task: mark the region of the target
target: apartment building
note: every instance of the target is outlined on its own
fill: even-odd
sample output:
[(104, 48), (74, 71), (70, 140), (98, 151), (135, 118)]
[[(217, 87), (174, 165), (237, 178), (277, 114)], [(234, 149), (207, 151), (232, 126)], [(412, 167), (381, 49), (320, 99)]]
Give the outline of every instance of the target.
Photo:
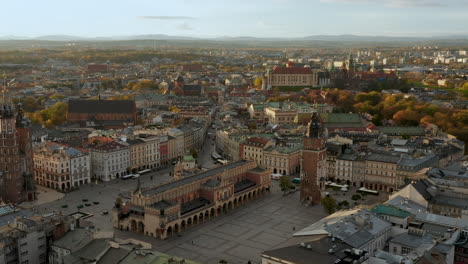
[(91, 159), (89, 153), (85, 151), (53, 143), (46, 143), (34, 147), (33, 154), (35, 178), (37, 184), (60, 191), (68, 191), (79, 186), (90, 182), (91, 170)]
[(92, 178), (96, 180), (105, 181), (109, 181), (113, 179), (119, 178), (127, 174), (130, 167), (130, 152), (129, 147), (121, 143), (115, 142), (111, 142), (96, 146), (90, 149), (91, 157), (91, 161), (93, 174)]
[(159, 136), (151, 135), (145, 135), (141, 134), (137, 138), (127, 141), (129, 147), (130, 165), (130, 169), (140, 171), (140, 170), (157, 168), (161, 166), (160, 153), (160, 143), (161, 139)]

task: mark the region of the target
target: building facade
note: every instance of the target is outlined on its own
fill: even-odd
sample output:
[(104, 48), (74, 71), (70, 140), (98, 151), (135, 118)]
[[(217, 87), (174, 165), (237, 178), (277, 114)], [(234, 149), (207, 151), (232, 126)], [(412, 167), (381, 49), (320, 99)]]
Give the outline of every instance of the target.
[(129, 170), (130, 166), (130, 154), (129, 147), (117, 142), (110, 142), (95, 147), (90, 150), (91, 154), (91, 161), (93, 173), (92, 177), (94, 179), (92, 180), (109, 181), (113, 179), (119, 178), (127, 174)]
[(175, 181), (149, 189), (133, 193), (131, 201), (123, 206), (119, 205), (113, 209), (113, 224), (115, 228), (144, 234), (150, 236), (165, 239), (189, 227), (221, 214), (248, 201), (269, 190), (271, 184), (270, 171), (258, 168), (256, 162), (241, 160)]
[(262, 87), (265, 89), (271, 89), (275, 87), (279, 87), (304, 86), (314, 87), (318, 85), (318, 71), (314, 70), (309, 67), (299, 67), (295, 66), (293, 62), (288, 62), (285, 67), (275, 66), (272, 70), (268, 70), (266, 74), (263, 79)]
[(57, 144), (43, 144), (34, 147), (34, 169), (35, 179), (37, 184), (63, 192), (68, 191), (81, 185), (90, 183), (91, 169), (91, 159), (89, 153), (76, 149)]
[(136, 170), (138, 171), (146, 169), (154, 169), (160, 167), (161, 163), (160, 154), (160, 142), (161, 138), (159, 136), (151, 135), (139, 135), (139, 137), (135, 139), (126, 141), (129, 145), (130, 167), (131, 170)]

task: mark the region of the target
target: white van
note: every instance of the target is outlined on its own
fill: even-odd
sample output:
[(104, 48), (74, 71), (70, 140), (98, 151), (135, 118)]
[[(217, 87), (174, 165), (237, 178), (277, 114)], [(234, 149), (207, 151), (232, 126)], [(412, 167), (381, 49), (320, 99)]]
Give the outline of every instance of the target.
[(275, 180), (279, 180), (282, 176), (282, 174), (272, 173), (271, 175), (271, 179)]

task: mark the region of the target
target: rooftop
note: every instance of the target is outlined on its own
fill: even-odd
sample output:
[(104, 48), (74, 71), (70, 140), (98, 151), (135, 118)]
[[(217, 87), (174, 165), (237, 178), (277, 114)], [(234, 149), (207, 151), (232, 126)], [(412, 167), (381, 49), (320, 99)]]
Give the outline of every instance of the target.
[(394, 243), (397, 244), (414, 249), (421, 247), (425, 245), (434, 245), (433, 239), (431, 235), (422, 235), (424, 236), (408, 233), (404, 233), (402, 234), (397, 236), (392, 239), (391, 239), (390, 243)]
[(71, 113), (120, 113), (133, 114), (135, 107), (135, 102), (130, 100), (70, 100), (68, 103), (68, 112)]
[(406, 218), (410, 216), (412, 214), (408, 212), (393, 206), (387, 205), (385, 205), (381, 204), (383, 205), (378, 205), (371, 209), (371, 212), (378, 214), (381, 214), (393, 216), (401, 218)]
[(192, 176), (186, 177), (180, 180), (175, 181), (149, 189), (142, 191), (142, 194), (146, 196), (164, 192), (182, 186), (186, 185), (190, 183), (216, 175), (221, 173), (227, 170), (243, 166), (244, 165), (250, 163), (250, 161), (241, 160), (234, 162), (209, 170), (208, 170)]

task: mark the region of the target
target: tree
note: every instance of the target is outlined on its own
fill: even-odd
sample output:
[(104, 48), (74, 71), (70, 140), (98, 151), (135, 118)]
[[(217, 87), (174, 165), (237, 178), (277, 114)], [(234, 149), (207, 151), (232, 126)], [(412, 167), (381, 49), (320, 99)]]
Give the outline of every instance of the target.
[(257, 87), (257, 88), (262, 86), (263, 78), (261, 77), (257, 77), (254, 81), (254, 86)]
[(115, 204), (115, 208), (120, 209), (118, 208), (122, 208), (123, 202), (121, 198), (119, 196), (117, 199), (116, 197)]
[(169, 106), (168, 110), (175, 113), (180, 112), (180, 109), (176, 106)]
[(291, 178), (288, 176), (283, 176), (280, 178), (280, 182), (279, 185), (281, 189), (282, 192), (285, 193), (294, 187), (292, 183)]
[(198, 153), (196, 149), (192, 149), (191, 151), (191, 155), (194, 156), (192, 157), (196, 159), (198, 157)]
[(335, 199), (332, 197), (328, 196), (321, 198), (321, 203), (324, 209), (328, 214), (332, 214), (336, 211), (337, 207), (337, 203)]
[(29, 113), (29, 118), (35, 123), (41, 124), (49, 128), (59, 125), (65, 121), (66, 121), (66, 115), (68, 108), (68, 104), (62, 102), (58, 102), (51, 107), (34, 113)]

